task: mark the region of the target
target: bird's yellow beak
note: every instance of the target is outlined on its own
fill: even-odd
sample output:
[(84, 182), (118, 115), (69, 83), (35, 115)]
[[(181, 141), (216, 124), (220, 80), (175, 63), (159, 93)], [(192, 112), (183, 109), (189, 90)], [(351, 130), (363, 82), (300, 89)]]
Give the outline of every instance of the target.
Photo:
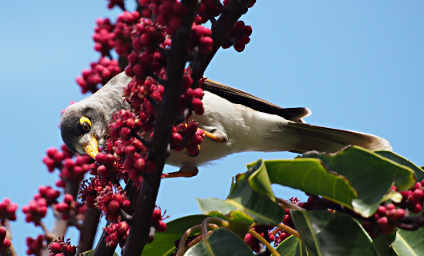
[(98, 142), (96, 137), (92, 134), (91, 133), (91, 137), (89, 143), (83, 146), (84, 151), (91, 157), (94, 159), (96, 159), (96, 155), (98, 154)]

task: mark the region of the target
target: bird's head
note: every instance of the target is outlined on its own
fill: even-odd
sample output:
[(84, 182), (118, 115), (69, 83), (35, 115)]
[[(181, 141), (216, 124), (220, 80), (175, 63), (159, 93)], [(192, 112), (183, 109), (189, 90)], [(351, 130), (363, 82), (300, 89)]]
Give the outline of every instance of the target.
[(91, 104), (85, 101), (80, 101), (69, 106), (63, 113), (60, 125), (62, 139), (70, 149), (81, 154), (86, 153), (93, 158), (95, 158), (98, 152), (98, 146), (104, 144), (107, 127), (107, 122), (101, 108), (95, 104)]

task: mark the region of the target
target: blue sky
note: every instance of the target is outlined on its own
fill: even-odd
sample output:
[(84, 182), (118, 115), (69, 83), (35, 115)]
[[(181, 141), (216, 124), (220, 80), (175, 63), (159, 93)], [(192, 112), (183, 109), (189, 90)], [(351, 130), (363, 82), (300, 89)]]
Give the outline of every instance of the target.
[[(421, 147), (424, 142), (422, 132), (424, 121), (422, 113), (424, 42), (423, 30), (424, 20), (422, 13), (424, 2), (418, 0), (402, 1), (387, 0), (363, 1), (258, 1), (243, 20), (253, 26), (252, 41), (241, 55), (233, 50), (221, 50), (206, 71), (206, 76), (257, 95), (279, 105), (288, 107), (308, 106), (314, 114), (306, 119), (309, 123), (376, 134), (389, 140), (395, 151), (420, 165), (424, 165)], [(38, 235), (42, 231), (25, 222), (20, 209), (30, 201), (40, 185), (53, 185), (57, 176), (48, 173), (40, 160), (48, 147), (61, 145), (58, 124), (61, 110), (71, 102), (82, 98), (74, 78), (99, 56), (93, 49), (92, 34), (97, 17), (116, 17), (118, 10), (108, 11), (104, 0), (88, 1), (5, 1), (0, 9), (0, 86), (1, 90), (0, 113), (1, 118), (0, 137), (2, 144), (0, 151), (1, 168), (0, 191), (0, 200), (6, 197), (19, 204), (18, 221), (12, 224), (14, 243), (21, 255), (26, 250), (25, 237)], [(296, 155), (288, 153), (245, 153), (230, 156), (200, 168), (199, 176), (189, 179), (166, 180), (162, 183), (158, 203), (173, 218), (199, 212), (195, 198), (219, 197), (224, 198), (228, 192), (232, 176), (245, 169), (245, 164), (260, 158), (268, 159), (291, 158)], [(303, 196), (302, 194), (282, 187), (275, 187), (275, 191), (282, 197)], [(76, 232), (71, 232), (70, 237), (77, 243)], [(167, 167), (170, 172), (175, 168)]]

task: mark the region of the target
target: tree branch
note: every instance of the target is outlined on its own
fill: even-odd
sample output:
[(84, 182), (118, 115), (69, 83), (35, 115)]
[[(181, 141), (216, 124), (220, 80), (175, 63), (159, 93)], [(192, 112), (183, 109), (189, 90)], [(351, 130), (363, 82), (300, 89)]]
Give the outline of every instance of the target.
[(198, 2), (195, 0), (188, 0), (183, 2), (189, 12), (182, 21), (182, 25), (173, 35), (171, 48), (167, 60), (167, 74), (168, 86), (165, 87), (164, 98), (155, 127), (150, 156), (150, 160), (154, 162), (157, 170), (151, 175), (145, 177), (142, 184), (136, 200), (136, 206), (133, 223), (132, 222), (129, 236), (123, 251), (123, 255), (140, 255), (146, 243), (151, 224), (152, 216), (159, 188), (164, 165), (167, 155), (167, 151), (171, 134), (171, 128), (175, 122), (178, 111), (179, 96), (182, 90), (182, 81), (184, 69), (188, 54), (188, 46), (190, 38), (191, 28)]
[(85, 213), (84, 216), (84, 220), (82, 225), (82, 229), (80, 231), (80, 236), (77, 253), (78, 256), (78, 254), (91, 249), (93, 245), (99, 222), (100, 218), (100, 212), (97, 208), (93, 207), (89, 207)]

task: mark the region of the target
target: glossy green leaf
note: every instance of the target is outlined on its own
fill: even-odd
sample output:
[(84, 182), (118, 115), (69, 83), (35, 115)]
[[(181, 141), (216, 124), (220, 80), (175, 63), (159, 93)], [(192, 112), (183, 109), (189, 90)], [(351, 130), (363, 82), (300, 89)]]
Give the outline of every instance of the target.
[(397, 231), (395, 240), (392, 244), (393, 249), (398, 256), (420, 256), (424, 255), (424, 228), (420, 228), (419, 230), (413, 231), (399, 230)]
[(295, 225), (296, 229), (300, 234), (303, 241), (310, 251), (311, 255), (326, 256), (359, 256), (376, 256), (377, 254), (371, 239), (359, 223), (350, 216), (342, 213), (331, 213), (327, 211), (295, 211), (291, 210), (291, 217)]
[(405, 190), (412, 186), (415, 182), (414, 171), (405, 165), (401, 165), (389, 159), (369, 151), (356, 146), (353, 146), (334, 154), (320, 154), (316, 153), (304, 155), (307, 157), (313, 157), (321, 159), (325, 167), (329, 170), (334, 171), (347, 178), (352, 186), (358, 192), (358, 197), (352, 201), (353, 208), (356, 212), (365, 217), (369, 217), (374, 213), (378, 206), (382, 201), (384, 197), (390, 190), (392, 185), (395, 183), (399, 190)]
[(164, 232), (156, 232), (152, 243), (147, 244), (144, 248), (142, 255), (145, 256), (162, 256), (169, 255), (174, 252), (176, 248), (175, 243), (183, 234), (187, 229), (195, 225), (199, 224), (208, 216), (202, 215), (192, 215), (184, 217), (168, 222), (167, 225), (167, 230)]
[(235, 234), (229, 230), (225, 228), (221, 228), (214, 231), (204, 240), (198, 243), (189, 249), (185, 252), (184, 256), (230, 256), (245, 256), (254, 255), (251, 249)]
[(374, 245), (377, 252), (378, 256), (395, 256), (397, 255), (393, 249), (391, 245), (393, 243), (396, 234), (393, 231), (393, 234), (381, 234), (376, 238), (374, 240)]
[(282, 256), (305, 256), (307, 255), (305, 246), (304, 246), (302, 241), (296, 237), (292, 236), (290, 236), (280, 243), (276, 249), (279, 253)]
[[(231, 212), (236, 210), (244, 213), (251, 217), (257, 224), (279, 224), (284, 215), (284, 212), (278, 204), (273, 201), (273, 197), (268, 193), (273, 193), (266, 173), (257, 175), (256, 171), (260, 169), (262, 165), (258, 163), (258, 165), (251, 166), (247, 172), (237, 176), (236, 181), (232, 184), (229, 196), (224, 200), (214, 198), (206, 199), (198, 199), (199, 205), (202, 211), (206, 214), (216, 211), (228, 216)], [(259, 191), (252, 189), (251, 177), (255, 177), (253, 184), (269, 192)]]
[[(349, 181), (344, 177), (333, 172), (326, 170), (319, 159), (309, 159), (299, 158), (292, 160), (268, 160), (263, 162), (263, 163), (257, 172), (267, 172), (270, 182), (302, 190), (307, 193), (318, 195), (320, 195), (328, 199), (341, 204), (350, 208), (352, 208), (351, 203), (356, 196), (356, 192), (349, 183)], [(252, 175), (252, 179), (257, 176)]]
[(417, 180), (421, 180), (424, 179), (424, 170), (405, 158), (401, 156), (390, 151), (376, 151), (375, 153), (379, 154), (379, 155), (389, 159), (397, 163), (408, 167), (414, 171), (416, 176)]

